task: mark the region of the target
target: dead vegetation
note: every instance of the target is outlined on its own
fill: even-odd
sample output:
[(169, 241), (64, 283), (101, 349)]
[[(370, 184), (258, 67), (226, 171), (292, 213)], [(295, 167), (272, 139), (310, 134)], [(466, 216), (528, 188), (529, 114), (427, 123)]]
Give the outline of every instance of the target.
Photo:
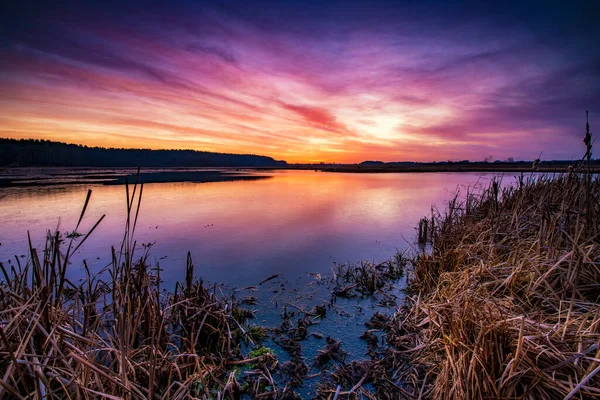
[[(112, 250), (112, 263), (97, 275), (88, 274), (81, 284), (69, 280), (66, 273), (71, 255), (82, 245), (101, 220), (77, 243), (73, 237), (63, 245), (64, 238), (58, 233), (48, 233), (45, 249), (40, 253), (30, 244), (30, 261), (5, 268), (1, 263), (0, 298), (0, 398), (23, 399), (103, 398), (116, 399), (238, 398), (244, 394), (257, 398), (295, 398), (292, 391), (278, 389), (271, 373), (278, 365), (272, 352), (245, 358), (240, 349), (241, 338), (252, 344), (264, 337), (264, 329), (252, 327), (249, 334), (243, 322), (252, 314), (238, 307), (233, 300), (218, 295), (217, 287), (209, 288), (194, 278), (193, 264), (189, 253), (185, 280), (170, 294), (160, 288), (160, 267), (151, 268), (145, 254), (136, 257), (134, 236), (143, 186), (127, 186), (128, 216), (121, 248)], [(91, 193), (89, 191), (76, 231), (84, 215)], [(243, 376), (238, 369), (244, 366)]]
[(600, 180), (592, 176), (584, 165), (559, 176), (533, 176), (526, 180), (522, 175), (515, 186), (504, 187), (496, 180), (479, 195), (469, 194), (462, 202), (457, 195), (444, 214), (436, 213), (428, 228), (422, 227), (419, 232), (428, 231), (432, 251), (419, 255), (409, 280), (410, 294), (407, 306), (400, 309), (391, 323), (387, 341), (393, 346), (387, 357), (414, 396), (437, 399), (506, 398), (547, 399), (600, 397), (600, 249), (599, 245), (600, 211)]
[(404, 258), (403, 254), (398, 253), (393, 260), (389, 260), (379, 264), (375, 264), (367, 262), (362, 262), (358, 265), (336, 264), (332, 270), (334, 287), (332, 291), (334, 296), (339, 297), (369, 296), (378, 293), (385, 295), (384, 286), (394, 282), (403, 276), (405, 267), (408, 261)]

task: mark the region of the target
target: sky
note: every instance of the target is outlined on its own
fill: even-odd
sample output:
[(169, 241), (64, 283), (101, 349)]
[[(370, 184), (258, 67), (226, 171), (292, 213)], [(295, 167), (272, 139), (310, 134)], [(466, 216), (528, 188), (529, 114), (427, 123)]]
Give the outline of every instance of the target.
[(92, 146), (165, 149), (185, 149), (266, 155), (293, 163), (322, 162), (356, 163), (365, 160), (399, 161), (498, 160), (566, 159), (581, 158), (584, 152), (585, 110), (589, 108), (592, 133), (600, 110), (600, 6), (596, 0), (544, 1), (312, 1), (66, 1), (46, 2), (7, 0), (0, 7), (0, 137), (46, 139)]

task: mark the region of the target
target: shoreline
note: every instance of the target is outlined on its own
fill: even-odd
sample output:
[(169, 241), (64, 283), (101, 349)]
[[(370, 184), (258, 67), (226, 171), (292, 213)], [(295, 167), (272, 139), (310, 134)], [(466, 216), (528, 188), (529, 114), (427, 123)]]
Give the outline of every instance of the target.
[[(555, 174), (561, 174), (567, 171), (566, 167), (551, 167), (542, 165), (536, 170), (532, 170), (530, 164), (524, 164), (518, 167), (498, 166), (467, 166), (463, 165), (417, 166), (394, 166), (368, 167), (355, 165), (334, 167), (317, 165), (311, 166), (306, 165), (281, 167), (239, 167), (191, 168), (187, 167), (173, 168), (150, 168), (142, 169), (139, 175), (139, 183), (172, 183), (191, 182), (196, 183), (223, 182), (241, 180), (258, 180), (271, 178), (271, 176), (260, 174), (269, 171), (315, 171), (329, 173), (385, 174), (404, 173), (476, 173)], [(136, 181), (137, 168), (126, 168), (66, 167), (23, 167), (0, 169), (0, 188), (35, 187), (48, 187), (52, 186), (85, 184), (124, 185), (127, 178), (131, 184)], [(600, 167), (591, 167), (590, 174), (600, 174)]]
[[(135, 221), (141, 194), (128, 190), (129, 222), (121, 256), (114, 252), (108, 280), (92, 275), (76, 286), (64, 277), (70, 252), (58, 245), (65, 238), (50, 235), (43, 258), (33, 248), (27, 265), (2, 267), (0, 341), (0, 373), (8, 377), (0, 391), (18, 396), (53, 392), (60, 396), (99, 394), (140, 399), (157, 395), (165, 398), (196, 397), (298, 399), (309, 393), (317, 399), (326, 399), (338, 393), (348, 398), (402, 398), (555, 397), (596, 395), (600, 379), (598, 361), (600, 333), (599, 271), (593, 260), (600, 256), (597, 234), (600, 229), (600, 206), (592, 201), (600, 196), (600, 180), (587, 175), (571, 174), (522, 180), (512, 187), (499, 187), (494, 179), (489, 187), (462, 200), (457, 196), (448, 208), (420, 221), (420, 250), (413, 260), (400, 255), (384, 264), (339, 265), (330, 276), (316, 277), (314, 283), (331, 296), (327, 302), (306, 306), (299, 297), (280, 306), (280, 323), (269, 325), (255, 320), (253, 288), (241, 298), (218, 292), (218, 286), (208, 287), (196, 276), (189, 252), (185, 277), (168, 293), (161, 286), (161, 271), (147, 262), (147, 254), (138, 260), (133, 258)], [(366, 344), (367, 353), (360, 357), (348, 357), (348, 343), (332, 335), (324, 338), (320, 326), (335, 320), (333, 313), (349, 313), (340, 303), (371, 297), (394, 313), (393, 317), (376, 309), (365, 310), (363, 329), (355, 328), (351, 333)], [(398, 303), (390, 293), (407, 273), (407, 297)], [(258, 283), (268, 290), (284, 290), (274, 275)], [(321, 344), (315, 356), (307, 358), (306, 347), (310, 340)], [(37, 364), (42, 373), (27, 366)]]
[(406, 357), (410, 365), (404, 376), (413, 394), (426, 398), (445, 399), (462, 398), (590, 398), (598, 396), (600, 384), (599, 366), (600, 316), (600, 271), (596, 265), (600, 253), (600, 209), (597, 200), (600, 194), (600, 178), (583, 173), (523, 180), (513, 187), (500, 188), (494, 182), (479, 196), (471, 196), (464, 200), (454, 199), (445, 211), (421, 222), (422, 239), (432, 244), (431, 252), (421, 255), (416, 261), (408, 283), (409, 293), (405, 307), (401, 308), (390, 325), (389, 341), (394, 345), (394, 357)]
[(178, 170), (170, 168), (166, 169), (154, 169), (137, 173), (137, 169), (116, 169), (112, 171), (104, 169), (100, 170), (94, 169), (92, 171), (63, 169), (51, 170), (44, 168), (37, 170), (28, 169), (12, 175), (0, 175), (0, 188), (25, 187), (43, 187), (63, 185), (91, 184), (114, 185), (125, 185), (127, 181), (131, 184), (136, 182), (141, 183), (177, 183), (186, 182), (201, 183), (267, 179), (271, 176), (248, 173), (248, 169), (238, 169), (226, 170), (208, 169), (196, 170), (187, 168)]

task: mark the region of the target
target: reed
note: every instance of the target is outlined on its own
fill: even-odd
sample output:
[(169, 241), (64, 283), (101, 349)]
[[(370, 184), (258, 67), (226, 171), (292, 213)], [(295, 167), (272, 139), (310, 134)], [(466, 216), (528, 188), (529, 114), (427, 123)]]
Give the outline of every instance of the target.
[[(79, 284), (70, 281), (66, 273), (71, 255), (83, 244), (102, 219), (78, 242), (73, 234), (69, 241), (58, 233), (48, 233), (44, 250), (40, 254), (30, 243), (30, 261), (7, 267), (0, 265), (0, 399), (86, 399), (90, 398), (135, 399), (231, 398), (245, 393), (255, 397), (273, 396), (279, 390), (269, 372), (276, 360), (269, 354), (254, 358), (245, 389), (238, 384), (234, 366), (249, 363), (240, 350), (241, 337), (253, 343), (243, 327), (247, 315), (238, 308), (233, 299), (218, 297), (216, 287), (207, 289), (200, 280), (194, 280), (194, 267), (189, 253), (185, 281), (178, 284), (174, 293), (169, 294), (160, 288), (160, 267), (153, 268), (147, 261), (147, 250), (139, 255), (134, 235), (140, 209), (143, 185), (126, 185), (127, 199), (127, 218), (120, 251), (112, 247), (112, 263), (98, 274), (91, 274), (86, 264), (87, 277)], [(80, 218), (74, 232), (78, 230), (91, 196), (89, 191)]]
[(402, 277), (406, 266), (408, 262), (403, 253), (397, 253), (394, 258), (378, 264), (363, 261), (357, 264), (335, 264), (332, 270), (332, 282), (334, 285), (332, 294), (337, 297), (370, 296), (378, 292), (385, 296), (384, 288), (387, 284), (391, 285)]
[(410, 274), (408, 304), (398, 311), (389, 327), (388, 341), (392, 346), (386, 359), (415, 397), (440, 399), (509, 398), (543, 399), (600, 397), (600, 251), (599, 242), (600, 180), (589, 173), (586, 162), (562, 175), (521, 177), (515, 186), (503, 186), (497, 179), (478, 195), (471, 193), (463, 200), (457, 195), (445, 211), (434, 213), (434, 224), (430, 224), (431, 249), (419, 255)]

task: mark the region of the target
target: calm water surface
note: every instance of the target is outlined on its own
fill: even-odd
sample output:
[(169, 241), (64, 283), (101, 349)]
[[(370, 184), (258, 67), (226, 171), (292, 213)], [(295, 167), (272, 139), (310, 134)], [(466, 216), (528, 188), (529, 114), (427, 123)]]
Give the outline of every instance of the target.
[[(167, 285), (184, 278), (186, 253), (191, 251), (198, 275), (212, 282), (222, 282), (234, 287), (254, 285), (276, 272), (290, 278), (309, 272), (321, 273), (329, 271), (334, 262), (341, 263), (364, 260), (378, 262), (388, 259), (414, 242), (416, 224), (421, 217), (429, 214), (432, 203), (443, 208), (458, 187), (487, 183), (493, 175), (469, 173), (385, 174), (347, 174), (306, 171), (273, 171), (266, 180), (207, 183), (165, 183), (145, 185), (136, 235), (138, 243), (153, 243), (149, 260), (160, 263)], [(4, 262), (27, 253), (26, 239), (28, 230), (36, 247), (42, 248), (46, 230), (59, 228), (61, 232), (72, 231), (76, 225), (88, 187), (94, 191), (80, 231), (84, 232), (92, 226), (103, 213), (107, 216), (73, 259), (70, 274), (75, 277), (81, 273), (81, 260), (85, 259), (97, 270), (108, 263), (111, 244), (118, 248), (124, 227), (126, 203), (124, 186), (73, 185), (39, 188), (18, 188), (0, 189), (0, 261)]]
[[(289, 311), (310, 310), (317, 305), (327, 305), (327, 317), (309, 330), (341, 340), (343, 349), (348, 352), (347, 362), (366, 358), (367, 346), (359, 337), (373, 312), (392, 315), (396, 307), (381, 303), (381, 296), (340, 298), (332, 304), (329, 284), (326, 277), (334, 263), (352, 263), (364, 261), (382, 262), (414, 244), (418, 219), (430, 214), (432, 203), (443, 209), (459, 187), (487, 184), (493, 176), (470, 173), (384, 174), (346, 174), (305, 171), (274, 171), (264, 180), (211, 183), (165, 183), (145, 185), (136, 235), (138, 243), (152, 243), (150, 260), (161, 265), (164, 287), (173, 288), (175, 282), (184, 279), (186, 254), (190, 250), (196, 266), (196, 274), (209, 281), (224, 284), (215, 287), (225, 293), (236, 287), (237, 299), (252, 297), (258, 301), (250, 307), (256, 314), (251, 322), (271, 328), (279, 328), (284, 307)], [(60, 187), (0, 189), (0, 262), (27, 253), (27, 229), (31, 232), (33, 244), (42, 250), (46, 230), (58, 227), (62, 233), (74, 230), (88, 187), (94, 191), (81, 231), (91, 228), (103, 213), (106, 217), (74, 258), (68, 273), (74, 281), (84, 275), (81, 268), (83, 258), (97, 271), (110, 261), (110, 245), (118, 249), (123, 233), (126, 213), (125, 186), (73, 185)], [(322, 371), (311, 363), (326, 341), (309, 335), (302, 343), (302, 357), (310, 367), (309, 378), (297, 392), (306, 399), (313, 395)], [(386, 289), (388, 299), (393, 298), (398, 305), (402, 300), (405, 280), (401, 279)], [(290, 357), (271, 336), (264, 344), (274, 350), (281, 364)], [(262, 285), (258, 283), (275, 274), (281, 276)]]

